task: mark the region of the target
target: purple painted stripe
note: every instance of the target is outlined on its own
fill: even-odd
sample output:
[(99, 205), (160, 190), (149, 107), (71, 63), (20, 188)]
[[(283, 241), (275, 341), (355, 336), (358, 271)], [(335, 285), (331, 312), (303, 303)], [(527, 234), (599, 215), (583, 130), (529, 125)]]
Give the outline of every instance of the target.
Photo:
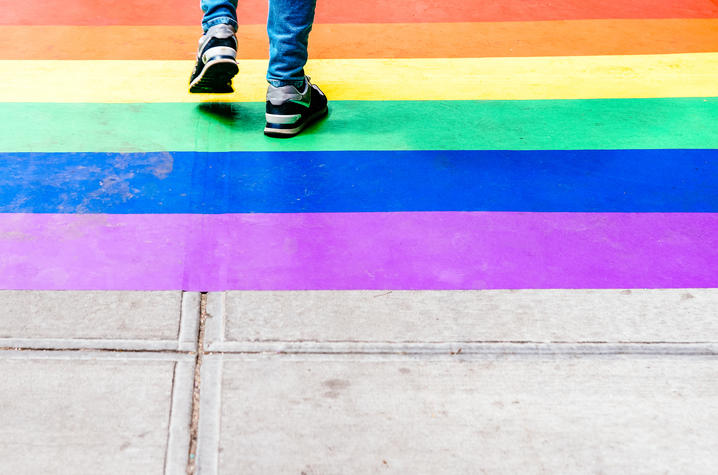
[(435, 289), (560, 288), (647, 288), (718, 287), (718, 213), (521, 213), (499, 212), (405, 212), (387, 213), (257, 214), (210, 215), (84, 215), (0, 214), (0, 289), (115, 289), (156, 290), (169, 289), (206, 290), (247, 289)]

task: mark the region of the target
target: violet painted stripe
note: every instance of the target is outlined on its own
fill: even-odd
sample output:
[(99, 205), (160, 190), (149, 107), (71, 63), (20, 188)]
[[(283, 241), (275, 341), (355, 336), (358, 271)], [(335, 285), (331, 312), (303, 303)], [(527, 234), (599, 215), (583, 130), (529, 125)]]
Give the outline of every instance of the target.
[(533, 213), (491, 212), (405, 212), (387, 213), (255, 214), (208, 215), (110, 215), (0, 214), (0, 289), (53, 289), (152, 290), (173, 289), (200, 290), (255, 289), (483, 289), (516, 288), (690, 288), (718, 287), (718, 213)]

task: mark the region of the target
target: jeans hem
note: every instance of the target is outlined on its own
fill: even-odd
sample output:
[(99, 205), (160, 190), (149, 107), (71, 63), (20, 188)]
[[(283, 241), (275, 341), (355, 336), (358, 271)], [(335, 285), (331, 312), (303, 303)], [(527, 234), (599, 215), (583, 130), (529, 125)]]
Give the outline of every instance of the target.
[(202, 23), (203, 31), (206, 33), (208, 29), (215, 25), (222, 24), (227, 24), (233, 27), (236, 33), (238, 29), (238, 24), (236, 20), (230, 17), (219, 17)]

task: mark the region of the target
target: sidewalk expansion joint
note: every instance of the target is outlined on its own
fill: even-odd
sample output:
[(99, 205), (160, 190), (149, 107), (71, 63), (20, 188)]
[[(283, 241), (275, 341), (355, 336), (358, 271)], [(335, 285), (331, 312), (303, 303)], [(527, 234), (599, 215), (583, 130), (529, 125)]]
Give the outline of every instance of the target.
[(194, 355), (195, 351), (189, 351), (166, 349), (125, 349), (115, 348), (93, 347), (34, 347), (28, 346), (26, 347), (0, 347), (0, 352), (45, 352), (70, 353), (74, 352), (81, 353), (140, 353), (159, 354)]
[(718, 343), (704, 342), (687, 343), (647, 342), (471, 342), (375, 342), (263, 341), (227, 341), (211, 344), (205, 354), (222, 354), (228, 356), (254, 355), (299, 356), (305, 355), (370, 356), (462, 357), (517, 356), (533, 357), (542, 356), (692, 356), (707, 357), (718, 356)]
[(197, 466), (197, 452), (200, 409), (201, 385), (201, 369), (203, 361), (205, 331), (207, 315), (207, 292), (200, 293), (200, 315), (198, 329), (195, 365), (194, 368), (194, 381), (193, 388), (190, 433), (190, 440), (186, 471), (187, 475), (195, 475)]

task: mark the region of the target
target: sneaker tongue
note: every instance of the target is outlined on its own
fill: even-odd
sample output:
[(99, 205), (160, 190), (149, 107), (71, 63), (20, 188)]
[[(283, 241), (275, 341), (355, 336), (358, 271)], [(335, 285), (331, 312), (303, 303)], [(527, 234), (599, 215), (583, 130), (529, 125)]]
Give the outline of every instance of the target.
[(228, 38), (234, 36), (235, 32), (234, 28), (230, 25), (226, 24), (219, 24), (213, 26), (208, 29), (206, 36), (211, 37), (222, 39)]

